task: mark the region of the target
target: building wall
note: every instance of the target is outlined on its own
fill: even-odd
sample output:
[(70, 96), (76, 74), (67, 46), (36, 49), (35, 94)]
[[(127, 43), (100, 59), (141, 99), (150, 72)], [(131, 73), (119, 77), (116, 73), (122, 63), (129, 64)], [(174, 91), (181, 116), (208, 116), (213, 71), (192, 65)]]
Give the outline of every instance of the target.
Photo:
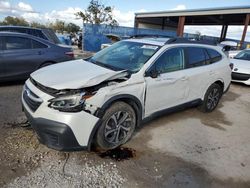
[[(172, 29), (165, 28), (165, 30), (160, 30), (158, 25), (153, 25), (153, 26), (149, 24), (145, 25), (140, 25), (139, 28), (125, 27), (118, 26), (114, 27), (104, 25), (84, 24), (83, 29), (83, 38), (82, 42), (83, 50), (86, 51), (96, 52), (100, 50), (101, 48), (101, 44), (110, 43), (111, 43), (111, 40), (104, 35), (109, 34), (118, 35), (124, 39), (134, 35), (157, 35), (171, 37), (176, 37), (176, 31)], [(219, 41), (219, 37), (206, 36), (202, 36), (201, 39), (217, 41)], [(197, 38), (197, 34), (184, 33), (184, 37), (189, 38)], [(242, 47), (246, 47), (247, 43), (246, 41)], [(239, 40), (225, 39), (234, 41), (239, 42)]]
[[(139, 21), (138, 26), (138, 28), (151, 29), (158, 29), (162, 30), (162, 26), (160, 25), (152, 24), (144, 23), (140, 23)], [(167, 31), (172, 31), (176, 32), (176, 28), (175, 28), (164, 26), (164, 30)]]
[(139, 28), (125, 27), (119, 26), (113, 27), (106, 25), (85, 24), (84, 23), (83, 30), (83, 41), (82, 39), (83, 50), (95, 52), (100, 50), (101, 48), (101, 44), (110, 43), (111, 43), (111, 40), (109, 39), (104, 35), (109, 34), (117, 35), (123, 38), (128, 38), (129, 36), (138, 35), (155, 35), (176, 37), (176, 32), (174, 31), (156, 29), (150, 28), (152, 29)]

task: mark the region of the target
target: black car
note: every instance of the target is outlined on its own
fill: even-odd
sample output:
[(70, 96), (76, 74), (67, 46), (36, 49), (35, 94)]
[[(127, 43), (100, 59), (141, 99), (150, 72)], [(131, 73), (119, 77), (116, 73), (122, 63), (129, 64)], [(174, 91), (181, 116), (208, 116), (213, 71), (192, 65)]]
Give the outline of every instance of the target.
[(16, 80), (25, 79), (29, 77), (30, 73), (42, 67), (57, 63), (74, 59), (74, 54), (72, 48), (68, 46), (60, 45), (55, 44), (43, 39), (26, 34), (11, 32), (0, 32), (0, 82), (3, 81)]
[(60, 44), (61, 43), (60, 41), (52, 29), (46, 28), (35, 28), (19, 26), (0, 26), (0, 32), (13, 32), (24, 33), (38, 37), (49, 41), (56, 44)]

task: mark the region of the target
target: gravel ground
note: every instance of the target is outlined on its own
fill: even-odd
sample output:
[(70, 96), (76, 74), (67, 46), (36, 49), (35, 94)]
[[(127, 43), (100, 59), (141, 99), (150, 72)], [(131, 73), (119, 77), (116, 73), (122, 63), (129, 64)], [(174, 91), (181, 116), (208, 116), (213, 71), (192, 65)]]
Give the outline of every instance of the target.
[(223, 98), (219, 106), (214, 112), (207, 114), (200, 113), (196, 108), (189, 109), (160, 117), (145, 123), (125, 147), (133, 148), (133, 157), (126, 160), (117, 161), (111, 157), (101, 157), (100, 153), (82, 151), (78, 152), (61, 152), (50, 149), (38, 142), (33, 130), (29, 127), (24, 127), (26, 118), (21, 110), (20, 97), (23, 83), (7, 83), (0, 85), (0, 170), (0, 187), (115, 187), (201, 187), (250, 187), (250, 163), (249, 159), (250, 153), (249, 143), (250, 121), (250, 88), (243, 85), (233, 84), (230, 90)]
[(65, 153), (65, 159), (56, 161), (52, 154), (43, 158), (42, 154), (40, 157), (49, 162), (41, 163), (40, 167), (31, 172), (25, 176), (18, 177), (11, 183), (6, 186), (12, 188), (19, 188), (28, 187), (32, 188), (49, 187), (61, 188), (76, 187), (121, 187), (125, 180), (120, 174), (115, 164), (111, 162), (107, 163), (103, 162), (104, 163), (99, 164), (92, 160), (85, 157), (83, 163), (79, 163), (77, 157), (72, 157), (69, 153)]

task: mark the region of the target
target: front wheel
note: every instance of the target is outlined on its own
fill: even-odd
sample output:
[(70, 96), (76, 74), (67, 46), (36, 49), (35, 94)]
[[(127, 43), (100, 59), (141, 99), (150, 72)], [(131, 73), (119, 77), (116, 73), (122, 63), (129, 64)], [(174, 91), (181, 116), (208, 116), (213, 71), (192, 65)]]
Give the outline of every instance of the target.
[(131, 106), (124, 102), (115, 102), (111, 107), (107, 109), (102, 119), (102, 122), (97, 132), (96, 137), (96, 144), (99, 149), (107, 150), (109, 149), (113, 149), (125, 143), (131, 138), (136, 126), (136, 116), (135, 112)]
[(223, 91), (222, 87), (219, 85), (215, 83), (211, 85), (208, 89), (206, 93), (203, 101), (201, 106), (198, 108), (203, 112), (212, 112), (217, 106), (222, 95)]

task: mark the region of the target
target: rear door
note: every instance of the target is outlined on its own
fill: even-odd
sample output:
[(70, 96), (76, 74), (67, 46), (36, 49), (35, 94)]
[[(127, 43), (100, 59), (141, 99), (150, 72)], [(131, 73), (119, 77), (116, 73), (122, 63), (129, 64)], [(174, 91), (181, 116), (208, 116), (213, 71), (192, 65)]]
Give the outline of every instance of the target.
[(185, 73), (189, 82), (190, 90), (189, 88), (188, 100), (186, 101), (190, 101), (194, 100), (199, 99), (203, 96), (208, 84), (210, 81), (211, 77), (213, 77), (213, 73), (212, 68), (208, 65), (209, 63), (209, 57), (207, 53), (205, 48), (199, 47), (185, 47), (185, 54), (186, 58)]
[(40, 64), (41, 64), (43, 60), (41, 57), (44, 53), (42, 50), (38, 48), (34, 48), (33, 40), (29, 38), (12, 36), (7, 36), (6, 38), (5, 36), (6, 49), (4, 52), (3, 56), (3, 60), (5, 65), (5, 76), (8, 78), (18, 79), (19, 78), (25, 78), (29, 77), (29, 74), (38, 68)]

